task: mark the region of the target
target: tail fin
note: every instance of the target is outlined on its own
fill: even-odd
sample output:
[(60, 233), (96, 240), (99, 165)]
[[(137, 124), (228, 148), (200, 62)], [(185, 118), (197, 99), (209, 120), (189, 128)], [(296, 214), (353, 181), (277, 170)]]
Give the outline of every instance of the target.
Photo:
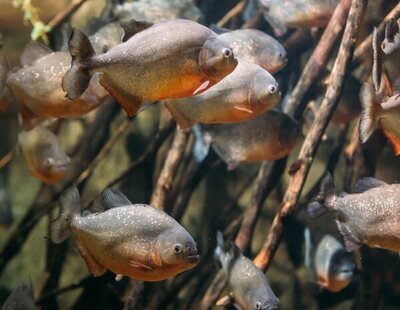
[(51, 222), (50, 237), (52, 242), (58, 244), (62, 242), (68, 238), (70, 233), (69, 231), (69, 227), (73, 218), (80, 215), (80, 197), (78, 189), (75, 187), (70, 189), (60, 196), (59, 202), (60, 208), (60, 213), (58, 218)]
[(332, 208), (332, 204), (331, 199), (336, 196), (335, 193), (335, 189), (332, 177), (330, 173), (328, 172), (323, 179), (320, 185), (320, 191), (314, 200), (308, 205), (306, 209), (306, 213), (313, 219), (323, 215), (330, 208)]
[(80, 97), (87, 88), (89, 84), (91, 77), (89, 71), (89, 66), (91, 58), (96, 54), (87, 36), (81, 31), (77, 29), (73, 29), (69, 42), (69, 46), (70, 52), (72, 59), (72, 63), (71, 67), (65, 75), (62, 82), (62, 88), (66, 93), (66, 97), (72, 100)]
[(367, 141), (378, 126), (377, 118), (379, 110), (379, 105), (374, 97), (373, 91), (370, 85), (364, 82), (360, 91), (360, 100), (362, 107), (362, 111), (360, 116), (359, 131), (360, 139), (363, 144)]

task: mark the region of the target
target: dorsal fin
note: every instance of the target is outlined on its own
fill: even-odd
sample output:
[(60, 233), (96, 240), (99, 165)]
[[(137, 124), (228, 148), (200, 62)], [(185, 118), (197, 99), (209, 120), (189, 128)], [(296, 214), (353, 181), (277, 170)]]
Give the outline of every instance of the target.
[(121, 22), (121, 24), (120, 24), (124, 31), (124, 35), (122, 37), (122, 42), (125, 42), (130, 38), (137, 33), (142, 31), (154, 25), (154, 23), (149, 21), (143, 20), (138, 20), (132, 19), (130, 20), (125, 22)]
[(20, 58), (21, 65), (24, 66), (29, 66), (33, 64), (35, 62), (43, 57), (52, 53), (53, 53), (53, 50), (52, 50), (48, 47), (38, 42), (34, 41), (28, 44), (25, 48)]
[(361, 179), (356, 182), (353, 189), (353, 193), (361, 193), (372, 188), (379, 187), (383, 185), (384, 185), (388, 184), (385, 182), (372, 177), (366, 177)]
[(102, 212), (109, 209), (117, 207), (120, 207), (132, 205), (132, 204), (125, 195), (120, 192), (120, 191), (115, 189), (109, 188), (104, 191), (99, 195), (95, 198), (90, 209), (91, 212)]
[(210, 24), (209, 28), (214, 32), (219, 35), (222, 34), (227, 33), (231, 31), (230, 29), (221, 27), (213, 23), (211, 24)]
[(230, 243), (231, 249), (230, 247), (230, 252), (232, 256), (232, 257), (236, 258), (240, 256), (242, 254), (241, 251), (234, 242), (231, 241)]

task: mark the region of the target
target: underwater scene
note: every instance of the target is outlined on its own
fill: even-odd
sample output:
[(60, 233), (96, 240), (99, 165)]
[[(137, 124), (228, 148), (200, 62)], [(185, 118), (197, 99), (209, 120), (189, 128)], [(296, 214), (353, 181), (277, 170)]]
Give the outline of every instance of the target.
[(0, 0), (0, 305), (2, 310), (65, 309), (144, 310), (240, 309), (245, 310), (400, 309), (400, 35), (400, 1), (389, 0)]

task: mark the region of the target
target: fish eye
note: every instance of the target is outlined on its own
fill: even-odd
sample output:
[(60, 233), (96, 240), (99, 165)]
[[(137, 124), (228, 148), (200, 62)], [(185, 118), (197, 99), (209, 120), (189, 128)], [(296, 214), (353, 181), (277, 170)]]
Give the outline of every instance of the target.
[(256, 302), (255, 306), (257, 310), (260, 309), (261, 309), (261, 302)]
[(225, 58), (228, 58), (232, 56), (232, 50), (228, 48), (224, 48), (222, 51), (223, 54)]
[(178, 254), (182, 252), (182, 246), (179, 244), (175, 244), (173, 248), (174, 249), (174, 253)]
[(44, 165), (47, 167), (49, 167), (53, 165), (54, 163), (54, 162), (53, 158), (46, 158), (44, 162)]
[(272, 84), (268, 86), (268, 90), (270, 94), (274, 94), (277, 90), (278, 89), (276, 85), (272, 85)]

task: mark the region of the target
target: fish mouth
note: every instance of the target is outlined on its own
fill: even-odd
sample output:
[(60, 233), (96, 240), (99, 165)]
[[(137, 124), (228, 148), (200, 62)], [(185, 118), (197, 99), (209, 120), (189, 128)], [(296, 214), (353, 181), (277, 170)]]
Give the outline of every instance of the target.
[(197, 264), (199, 261), (199, 255), (189, 255), (191, 256), (187, 256), (186, 259), (187, 262)]

